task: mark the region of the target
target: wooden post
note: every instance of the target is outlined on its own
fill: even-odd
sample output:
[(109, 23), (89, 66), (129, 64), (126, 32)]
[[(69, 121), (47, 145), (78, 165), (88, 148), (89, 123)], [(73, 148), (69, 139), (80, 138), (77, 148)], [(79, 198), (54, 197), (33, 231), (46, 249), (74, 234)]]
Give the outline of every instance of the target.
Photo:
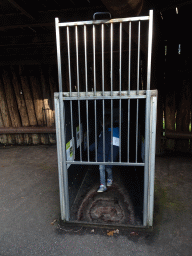
[[(10, 77), (10, 74), (7, 69), (6, 71), (4, 68), (3, 73), (3, 78), (5, 93), (7, 101), (7, 104), (11, 120), (13, 128), (14, 127), (19, 127), (21, 126), (21, 122), (18, 110), (17, 105), (15, 98), (15, 94), (13, 88)], [(18, 144), (22, 144), (23, 142), (23, 136), (21, 135), (15, 135), (15, 143)]]

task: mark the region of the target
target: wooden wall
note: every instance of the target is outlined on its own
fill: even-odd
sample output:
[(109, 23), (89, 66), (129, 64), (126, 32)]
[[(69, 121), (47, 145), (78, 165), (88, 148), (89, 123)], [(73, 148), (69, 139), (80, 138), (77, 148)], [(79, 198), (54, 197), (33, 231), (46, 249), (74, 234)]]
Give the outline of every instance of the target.
[[(26, 65), (6, 66), (1, 69), (0, 76), (0, 131), (4, 128), (9, 128), (34, 127), (55, 128), (54, 96), (54, 92), (58, 92), (58, 85), (57, 64), (52, 65)], [(163, 86), (158, 88), (158, 112), (157, 135), (157, 154), (167, 150), (172, 151), (192, 152), (192, 133), (190, 129), (192, 108), (191, 86), (192, 82), (191, 76), (191, 72), (188, 61), (184, 57), (184, 63), (182, 60), (182, 68), (174, 68), (171, 73), (168, 62), (163, 66), (167, 69)], [(55, 133), (38, 133), (4, 134), (0, 133), (0, 144), (51, 144), (56, 144), (56, 137)], [(63, 77), (66, 82), (66, 86), (65, 90), (69, 90), (67, 75), (63, 71)], [(106, 77), (106, 90), (110, 90), (110, 82)], [(118, 83), (118, 79), (115, 79), (115, 71), (114, 73), (114, 88)], [(127, 83), (126, 79), (123, 79), (122, 87)], [(98, 84), (96, 89), (101, 89)], [(82, 87), (85, 81), (81, 81)], [(89, 90), (93, 89), (90, 86)]]
[[(58, 91), (57, 66), (45, 65), (35, 65), (31, 66), (28, 65), (24, 66), (6, 66), (1, 69), (0, 78), (0, 128), (21, 127), (55, 127), (54, 97), (54, 92)], [(0, 134), (0, 144), (51, 144), (56, 143), (56, 138), (55, 133), (51, 134), (34, 134), (29, 134)]]
[[(161, 129), (162, 149), (170, 151), (192, 152), (192, 139), (191, 124), (192, 102), (192, 96), (191, 98), (192, 90), (192, 75), (190, 60), (188, 52), (183, 50), (181, 55), (177, 53), (177, 47), (172, 54), (169, 50), (169, 57), (168, 54), (165, 58), (164, 69), (164, 83), (159, 90), (159, 113), (161, 121)], [(163, 119), (164, 121), (164, 127), (163, 124)]]

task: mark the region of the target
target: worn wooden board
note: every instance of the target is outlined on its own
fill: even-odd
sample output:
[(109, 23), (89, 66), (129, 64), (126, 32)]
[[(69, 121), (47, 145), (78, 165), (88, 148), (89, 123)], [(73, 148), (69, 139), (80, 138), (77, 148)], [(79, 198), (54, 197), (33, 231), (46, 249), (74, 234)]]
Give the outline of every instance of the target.
[[(46, 125), (49, 127), (53, 127), (55, 124), (55, 118), (53, 108), (52, 100), (49, 83), (49, 79), (47, 79), (47, 76), (45, 76), (46, 67), (40, 67), (41, 81), (42, 90), (43, 96), (43, 113), (46, 121)], [(47, 139), (44, 141), (41, 142), (48, 144), (51, 139), (52, 141), (52, 136), (50, 135), (46, 135)], [(47, 141), (48, 139), (48, 143)]]
[[(187, 80), (183, 80), (183, 85), (180, 89), (179, 87), (179, 100), (177, 103), (177, 110), (176, 127), (176, 131), (179, 132), (189, 132), (190, 115), (191, 97), (190, 82), (188, 78)], [(182, 152), (188, 152), (189, 150), (189, 140), (184, 140), (178, 139), (177, 142), (176, 146), (176, 150)]]
[[(0, 135), (0, 144), (6, 144), (7, 142), (7, 136), (3, 134), (4, 135)], [(1, 113), (1, 109), (0, 112), (0, 127), (4, 127), (3, 122), (2, 116)]]
[[(166, 95), (165, 106), (165, 129), (171, 131), (175, 131), (175, 124), (176, 120), (175, 117), (176, 107), (175, 96), (175, 92), (173, 92)], [(175, 139), (167, 139), (166, 142), (166, 147), (171, 150), (175, 150)]]
[[(35, 126), (37, 125), (37, 121), (34, 108), (33, 100), (32, 96), (31, 89), (29, 82), (29, 78), (28, 77), (25, 73), (25, 71), (23, 67), (21, 66), (19, 67), (20, 75), (20, 76), (22, 88), (24, 95), (25, 102), (28, 115), (29, 119), (29, 124), (33, 126)], [(36, 142), (38, 135), (36, 134), (31, 134), (33, 135), (28, 135), (32, 137), (32, 141), (34, 140)]]
[[(0, 79), (0, 106), (2, 118), (4, 127), (11, 127), (11, 121), (8, 109), (5, 93), (4, 88), (3, 82), (1, 78)], [(6, 136), (7, 138), (7, 142), (8, 144), (12, 144), (12, 140), (13, 136), (12, 135), (8, 135)]]
[(24, 98), (24, 94), (22, 88), (20, 80), (19, 82), (18, 73), (16, 71), (16, 67), (11, 66), (12, 76), (12, 83), (14, 88), (17, 104), (21, 120), (22, 126), (29, 126), (29, 118), (27, 112), (26, 106)]

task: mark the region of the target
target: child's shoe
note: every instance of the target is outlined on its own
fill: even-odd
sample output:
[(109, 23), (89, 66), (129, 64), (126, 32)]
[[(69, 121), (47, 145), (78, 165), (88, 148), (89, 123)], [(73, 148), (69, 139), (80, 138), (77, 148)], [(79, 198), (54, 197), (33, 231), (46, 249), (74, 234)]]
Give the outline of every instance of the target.
[(100, 188), (96, 191), (99, 192), (103, 192), (107, 190), (106, 186), (104, 185), (100, 185)]
[(107, 186), (111, 186), (113, 181), (112, 179), (107, 179)]

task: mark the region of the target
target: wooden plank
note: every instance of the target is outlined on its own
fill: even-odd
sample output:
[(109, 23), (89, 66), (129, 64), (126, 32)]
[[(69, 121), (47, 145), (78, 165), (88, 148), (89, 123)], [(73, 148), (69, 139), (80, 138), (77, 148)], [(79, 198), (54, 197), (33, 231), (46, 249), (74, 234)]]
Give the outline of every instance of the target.
[(39, 81), (37, 76), (31, 76), (29, 77), (30, 81), (31, 87), (34, 103), (34, 107), (37, 120), (37, 122), (38, 126), (42, 126), (44, 125), (44, 121), (43, 112), (42, 110), (44, 106), (43, 103), (42, 94)]
[[(184, 81), (183, 79), (183, 84), (179, 91), (180, 99), (176, 107), (177, 107), (176, 130), (178, 132), (189, 132), (190, 115), (191, 101), (191, 92), (190, 88), (191, 84), (189, 79), (185, 79)], [(189, 141), (188, 139), (184, 140), (178, 139), (177, 141), (176, 150), (182, 152), (188, 152), (189, 150)]]
[[(19, 66), (20, 76), (22, 88), (24, 96), (27, 112), (28, 113), (29, 123), (30, 125), (35, 126), (37, 125), (37, 121), (35, 113), (33, 101), (29, 82), (28, 77), (24, 72), (24, 70), (22, 66)], [(28, 144), (32, 140), (35, 144), (38, 136), (37, 134), (32, 134), (31, 137), (32, 139), (29, 138), (26, 142)], [(26, 136), (25, 138), (27, 139)]]
[(10, 78), (10, 75), (7, 70), (4, 69), (3, 72), (3, 77), (5, 93), (7, 101), (7, 103), (9, 111), (12, 124), (13, 127), (19, 127), (21, 126), (21, 122), (17, 106), (15, 98), (15, 95)]
[[(37, 124), (40, 126), (43, 126), (44, 124), (43, 107), (44, 109), (42, 93), (39, 80), (38, 77), (38, 73), (35, 74), (37, 75), (33, 75), (29, 77), (31, 87), (34, 103), (35, 112), (37, 120)], [(39, 134), (36, 142), (34, 141), (35, 144), (41, 143), (41, 137), (45, 137), (46, 136), (42, 134), (42, 135)]]
[[(166, 94), (165, 105), (165, 128), (166, 130), (175, 131), (175, 115), (176, 109), (175, 96), (175, 92), (173, 91), (171, 92)], [(173, 139), (167, 139), (166, 142), (166, 148), (170, 150), (175, 150), (175, 140)]]
[(1, 78), (0, 80), (0, 108), (2, 116), (4, 126), (7, 127), (11, 127), (11, 121), (9, 113), (6, 99), (4, 89), (4, 88)]
[[(7, 136), (5, 134), (1, 134), (3, 135), (0, 135), (0, 144), (6, 144), (7, 142)], [(3, 121), (1, 113), (1, 109), (0, 112), (0, 127), (4, 127), (3, 122)]]
[[(52, 105), (51, 100), (50, 88), (49, 87), (48, 77), (47, 75), (45, 79), (45, 71), (46, 67), (48, 69), (47, 66), (43, 66), (45, 67), (40, 67), (41, 81), (43, 96), (43, 101), (44, 107), (43, 109), (44, 115), (46, 122), (46, 126), (50, 127), (54, 127), (55, 123), (54, 114), (52, 108), (51, 110)], [(52, 140), (52, 139), (51, 135), (48, 135), (46, 140), (45, 141), (41, 141), (45, 144), (49, 144), (50, 140)], [(47, 71), (48, 74), (48, 70)]]
[(29, 120), (26, 108), (25, 100), (24, 99), (24, 95), (22, 90), (21, 83), (20, 83), (16, 72), (16, 68), (12, 66), (11, 65), (12, 77), (12, 82), (14, 89), (17, 102), (17, 104), (19, 112), (21, 119), (22, 126), (29, 126)]
[(42, 68), (40, 69), (41, 75), (41, 80), (43, 95), (44, 111), (44, 112), (46, 119), (46, 124), (49, 128), (50, 127), (54, 126), (54, 119), (53, 112), (51, 108), (52, 104), (51, 103), (51, 98), (49, 85), (47, 80), (47, 76), (46, 79), (44, 73), (45, 73), (43, 69)]
[[(54, 92), (58, 92), (58, 83), (56, 81), (58, 80), (54, 79), (54, 78), (51, 73), (51, 71), (50, 69), (49, 76), (49, 82), (51, 94), (52, 105), (53, 109), (54, 125), (55, 128), (55, 113), (54, 98)], [(56, 142), (56, 135), (54, 134), (50, 134), (49, 138), (49, 142), (52, 144), (55, 144)]]
[[(0, 77), (0, 106), (1, 114), (3, 122), (4, 127), (11, 127), (11, 119), (9, 114), (8, 105), (7, 107), (7, 102), (5, 94), (3, 82)], [(15, 136), (9, 135), (7, 135), (7, 144), (12, 144), (13, 140), (11, 139)]]
[[(54, 93), (57, 92), (58, 92), (58, 86), (54, 78), (51, 74), (50, 72), (49, 77), (49, 83), (50, 87), (51, 97), (52, 109), (54, 110), (55, 109), (54, 102)], [(55, 114), (54, 115), (55, 117)]]
[(27, 76), (22, 72), (22, 68), (20, 65), (20, 76), (22, 88), (24, 96), (26, 106), (29, 119), (30, 126), (31, 125), (37, 125), (37, 121), (35, 113), (34, 106), (30, 89), (30, 87)]
[[(22, 88), (21, 83), (18, 78), (18, 72), (16, 68), (16, 67), (11, 66), (12, 76), (12, 82), (14, 89), (17, 102), (17, 104), (21, 120), (22, 126), (29, 126), (29, 120), (26, 108), (25, 99), (24, 101), (24, 96)], [(23, 136), (23, 143), (26, 144), (27, 144), (28, 140), (30, 139), (26, 137), (30, 136), (26, 134), (27, 135)]]
[[(7, 100), (8, 109), (9, 111), (12, 124), (13, 127), (20, 127), (21, 125), (21, 121), (18, 109), (14, 91), (11, 79), (12, 76), (9, 68), (3, 70), (3, 77), (5, 93)], [(12, 138), (16, 137), (14, 143), (19, 144), (23, 144), (23, 135), (16, 135)]]
[(162, 137), (163, 127), (163, 96), (161, 91), (160, 90), (158, 94), (157, 111), (157, 122), (156, 135), (157, 133), (156, 140), (156, 152), (157, 154), (161, 154), (163, 151), (164, 150), (163, 145)]
[(31, 126), (29, 127), (25, 127), (21, 126), (23, 127), (0, 127), (0, 134), (31, 134), (38, 133), (36, 134), (46, 133), (50, 133), (54, 134), (56, 133), (56, 129), (51, 127), (40, 127), (36, 126), (38, 127)]

